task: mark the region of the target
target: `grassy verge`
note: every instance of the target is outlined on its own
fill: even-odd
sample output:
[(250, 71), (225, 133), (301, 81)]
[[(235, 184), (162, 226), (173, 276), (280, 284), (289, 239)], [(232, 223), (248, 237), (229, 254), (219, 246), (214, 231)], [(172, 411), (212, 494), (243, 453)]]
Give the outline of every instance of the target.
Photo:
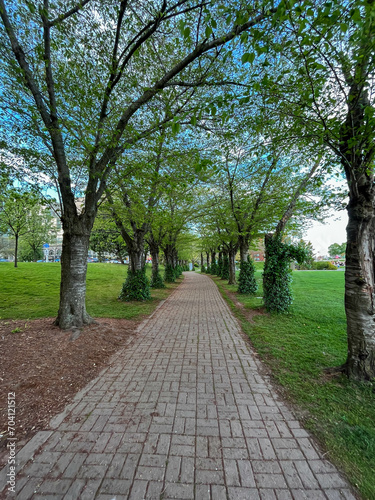
[[(244, 311), (236, 306), (225, 293), (237, 291), (235, 286), (230, 286), (218, 278), (213, 278), (240, 320), (244, 329), (258, 353), (271, 368), (275, 379), (289, 399), (298, 409), (307, 427), (316, 435), (327, 451), (327, 457), (344, 470), (353, 484), (357, 486), (364, 498), (373, 500), (375, 496), (375, 396), (373, 386), (348, 382), (347, 377), (328, 374), (324, 369), (341, 365), (345, 362), (347, 349), (346, 336), (346, 326), (343, 301), (344, 283), (344, 272), (302, 271), (293, 273), (293, 291), (295, 299), (290, 314), (280, 316), (264, 314), (262, 305), (261, 271), (257, 270), (257, 277), (260, 287), (255, 297), (236, 295), (236, 300), (244, 304)], [(247, 310), (262, 313), (253, 315), (253, 321), (248, 321), (245, 316)]]
[[(59, 302), (60, 263), (19, 263), (19, 268), (14, 268), (12, 263), (0, 263), (0, 319), (32, 319), (46, 317), (52, 317), (57, 314)], [(166, 298), (182, 280), (178, 280), (175, 284), (167, 284), (166, 289), (152, 290), (152, 300), (145, 302), (122, 302), (117, 299), (123, 283), (126, 278), (127, 266), (112, 264), (88, 264), (87, 279), (87, 311), (94, 317), (109, 317), (114, 318), (137, 319), (150, 314), (160, 302)], [(151, 268), (147, 268), (147, 275), (151, 277)]]

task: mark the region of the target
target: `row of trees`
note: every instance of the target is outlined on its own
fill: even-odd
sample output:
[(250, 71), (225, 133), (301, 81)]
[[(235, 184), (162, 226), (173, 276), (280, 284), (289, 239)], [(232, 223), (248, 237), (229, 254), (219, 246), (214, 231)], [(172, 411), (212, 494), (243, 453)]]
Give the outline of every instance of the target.
[[(238, 246), (243, 263), (252, 238), (266, 232), (266, 259), (280, 270), (293, 251), (281, 242), (287, 225), (292, 228), (332, 200), (328, 180), (334, 174), (346, 176), (349, 192), (345, 298), (348, 323), (348, 359), (345, 369), (350, 377), (366, 379), (375, 377), (375, 325), (373, 252), (375, 247), (373, 169), (374, 151), (374, 3), (367, 0), (349, 2), (308, 0), (271, 2), (203, 2), (190, 0), (151, 2), (85, 0), (79, 3), (43, 0), (31, 3), (0, 1), (3, 88), (0, 95), (4, 152), (18, 161), (13, 173), (28, 177), (36, 186), (49, 181), (58, 191), (64, 235), (61, 274), (60, 306), (56, 323), (65, 329), (92, 321), (85, 308), (86, 259), (90, 236), (100, 206), (111, 216), (126, 243), (131, 259), (131, 273), (140, 272), (145, 237), (160, 244), (159, 231), (168, 227), (168, 235), (163, 235), (164, 253), (171, 266), (176, 260), (176, 241), (183, 228), (200, 227), (210, 252), (220, 244), (227, 252), (233, 281), (233, 254)], [(201, 202), (182, 223), (175, 211), (196, 196)], [(171, 215), (171, 227), (155, 221)], [(184, 179), (188, 190), (176, 203), (174, 193), (184, 194)], [(81, 209), (74, 200), (85, 198)]]

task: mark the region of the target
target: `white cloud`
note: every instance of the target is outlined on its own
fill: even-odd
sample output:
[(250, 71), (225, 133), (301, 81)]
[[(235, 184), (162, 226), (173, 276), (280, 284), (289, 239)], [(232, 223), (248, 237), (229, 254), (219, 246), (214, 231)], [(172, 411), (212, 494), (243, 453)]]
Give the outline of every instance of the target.
[(346, 228), (348, 220), (346, 209), (345, 211), (337, 212), (327, 219), (325, 224), (314, 222), (311, 228), (307, 230), (306, 234), (304, 235), (304, 239), (311, 242), (317, 255), (328, 255), (328, 247), (333, 243), (338, 243), (340, 244), (346, 241)]

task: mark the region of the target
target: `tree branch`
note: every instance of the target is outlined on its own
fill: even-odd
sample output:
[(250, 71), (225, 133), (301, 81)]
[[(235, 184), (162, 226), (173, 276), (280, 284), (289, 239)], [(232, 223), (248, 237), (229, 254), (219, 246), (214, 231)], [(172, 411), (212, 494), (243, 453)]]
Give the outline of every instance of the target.
[(58, 24), (66, 19), (76, 13), (83, 8), (86, 4), (90, 2), (92, 0), (82, 0), (81, 2), (71, 9), (64, 14), (61, 15), (56, 18), (48, 23), (48, 27), (52, 27)]

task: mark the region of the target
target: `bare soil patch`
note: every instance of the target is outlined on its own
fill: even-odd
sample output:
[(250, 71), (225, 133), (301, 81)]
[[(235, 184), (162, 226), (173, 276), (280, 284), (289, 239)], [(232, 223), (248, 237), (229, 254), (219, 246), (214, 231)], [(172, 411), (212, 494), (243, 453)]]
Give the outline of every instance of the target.
[(236, 308), (240, 310), (245, 317), (247, 321), (251, 322), (249, 323), (254, 323), (254, 319), (252, 319), (256, 316), (262, 315), (266, 315), (267, 313), (265, 309), (266, 308), (252, 309), (247, 309), (244, 305), (244, 304), (239, 301), (236, 294), (227, 290), (225, 290), (226, 295), (227, 295), (234, 304)]
[(8, 434), (8, 393), (15, 393), (16, 407), (15, 423), (16, 422), (15, 434), (18, 450), (38, 431), (47, 428), (51, 418), (61, 412), (79, 390), (95, 377), (108, 362), (111, 356), (129, 341), (140, 322), (121, 319), (100, 319), (95, 323), (79, 330), (63, 331), (53, 325), (53, 317), (29, 321), (19, 320), (0, 320), (0, 467), (4, 464), (8, 454), (6, 449)]

